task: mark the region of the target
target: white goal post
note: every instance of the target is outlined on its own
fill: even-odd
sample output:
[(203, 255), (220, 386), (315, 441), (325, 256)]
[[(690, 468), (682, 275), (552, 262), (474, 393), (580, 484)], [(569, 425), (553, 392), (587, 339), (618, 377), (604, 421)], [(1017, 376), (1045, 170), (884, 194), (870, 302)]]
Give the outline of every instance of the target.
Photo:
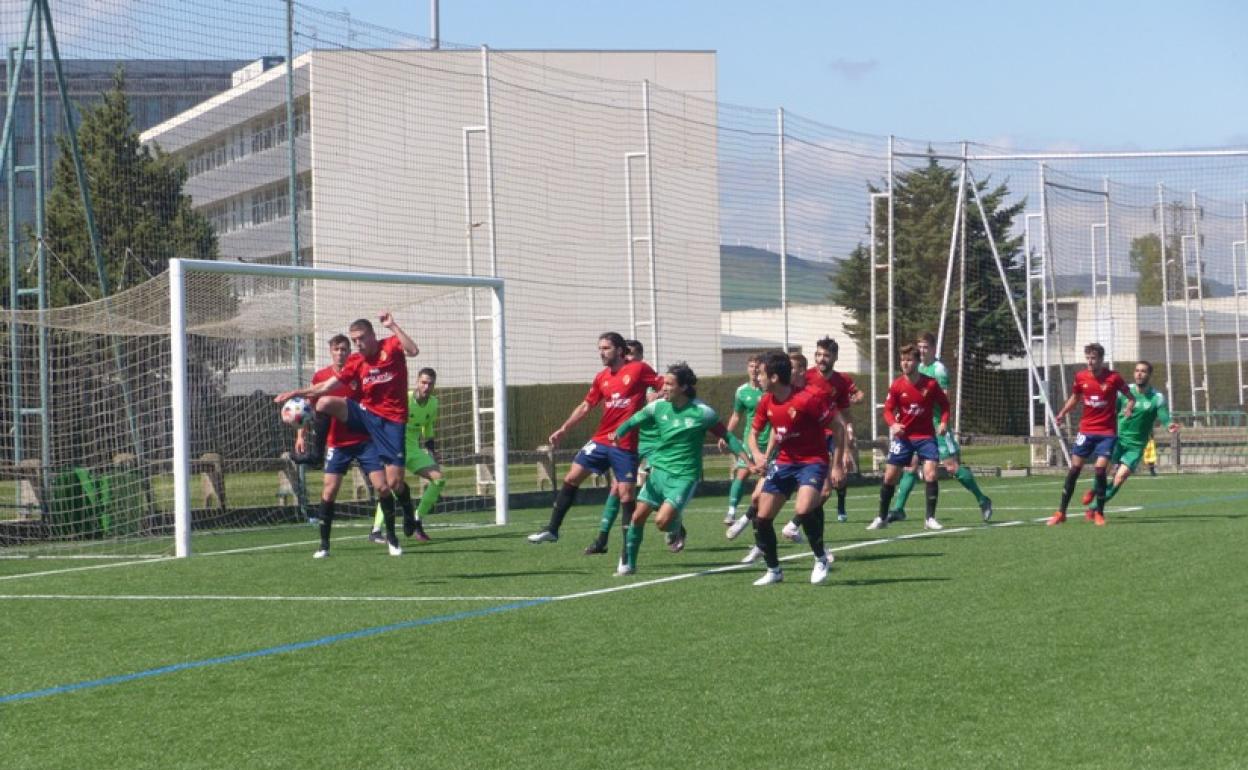
[(492, 415), (495, 513), (495, 523), (502, 526), (508, 522), (508, 466), (505, 346), (505, 313), (504, 282), (502, 278), (350, 269), (303, 267), (219, 261), (172, 259), (169, 264), (171, 367), (171, 393), (176, 557), (183, 558), (191, 555), (191, 473), (188, 401), (187, 300), (187, 279), (196, 274), (211, 274), (240, 277), (290, 279), (294, 282), (319, 280), (326, 281), (489, 290), (492, 299), (489, 319), (492, 326), (491, 344), (493, 408), (481, 411)]

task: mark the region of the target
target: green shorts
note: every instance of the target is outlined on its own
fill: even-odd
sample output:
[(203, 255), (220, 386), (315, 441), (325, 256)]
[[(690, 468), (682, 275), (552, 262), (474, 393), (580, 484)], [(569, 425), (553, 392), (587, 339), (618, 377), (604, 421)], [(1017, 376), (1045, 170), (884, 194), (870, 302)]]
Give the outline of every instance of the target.
[(420, 445), (407, 444), (406, 449), (406, 455), (405, 464), (406, 470), (410, 473), (418, 473), (424, 470), (438, 465), (437, 461)]
[(1145, 447), (1129, 444), (1124, 444), (1120, 438), (1116, 444), (1111, 456), (1111, 464), (1124, 464), (1134, 474), (1142, 460)]
[(699, 480), (675, 476), (657, 468), (652, 468), (638, 496), (638, 500), (646, 503), (656, 510), (665, 502), (670, 503), (678, 514), (682, 512), (684, 508), (692, 498)]
[(937, 443), (939, 451), (939, 459), (942, 461), (952, 458), (957, 458), (960, 454), (960, 446), (956, 439), (951, 431), (947, 431), (943, 436), (937, 436)]

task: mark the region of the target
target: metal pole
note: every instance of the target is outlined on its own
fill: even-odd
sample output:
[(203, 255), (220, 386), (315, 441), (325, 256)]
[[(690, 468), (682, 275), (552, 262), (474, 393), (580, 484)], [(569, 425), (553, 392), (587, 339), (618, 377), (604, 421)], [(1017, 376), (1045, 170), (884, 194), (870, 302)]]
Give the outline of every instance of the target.
[[(1238, 403), (1243, 407), (1245, 402), (1244, 351), (1245, 335), (1240, 321), (1244, 312), (1243, 301), (1248, 292), (1248, 201), (1241, 205), (1241, 223), (1243, 239), (1240, 243), (1244, 256), (1243, 272), (1241, 274), (1233, 243), (1232, 250), (1233, 277), (1235, 292), (1235, 314), (1236, 354), (1238, 378)], [(1241, 275), (1244, 282), (1241, 286)]]
[(170, 259), (169, 264), (171, 368), (171, 403), (173, 419), (173, 448), (175, 544), (177, 558), (185, 558), (191, 555), (190, 531), (190, 514), (191, 508), (190, 485), (189, 440), (188, 425), (190, 416), (187, 412), (187, 370), (184, 273), (181, 259)]
[(895, 315), (894, 311), (895, 221), (895, 137), (890, 134), (888, 138), (888, 200), (887, 209), (888, 213), (887, 226), (887, 295), (888, 309), (887, 314), (888, 334), (887, 347), (888, 351), (887, 372), (887, 380), (891, 385), (896, 361), (895, 344)]
[[(286, 0), (286, 59), (285, 92), (288, 176), (288, 189), (290, 225), (291, 266), (301, 266), (301, 252), (299, 232), (299, 217), (297, 151), (295, 138), (294, 79), (294, 0)], [(294, 314), (295, 328), (293, 348), (294, 385), (302, 384), (302, 366), (304, 355), (301, 316), (301, 285), (296, 281), (292, 287), (295, 300)]]
[(500, 284), (492, 292), (492, 315), (493, 325), (492, 348), (492, 381), (495, 393), (493, 415), (494, 437), (495, 509), (497, 525), (506, 525), (508, 521), (509, 471), (508, 464), (508, 420), (506, 382), (506, 332), (504, 287)]
[(1207, 323), (1203, 301), (1203, 281), (1202, 242), (1200, 231), (1200, 220), (1202, 216), (1202, 211), (1199, 206), (1196, 191), (1192, 190), (1191, 196), (1193, 223), (1193, 252), (1195, 264), (1198, 325), (1200, 340), (1201, 370), (1201, 385), (1204, 392), (1205, 413), (1211, 412), (1211, 396), (1209, 388), (1207, 345)]
[(870, 193), (869, 198), (869, 301), (869, 335), (870, 387), (871, 437), (873, 444), (872, 454), (875, 455), (874, 443), (878, 438), (878, 420), (876, 411), (880, 402), (878, 395), (879, 391), (878, 382), (878, 332), (877, 309), (878, 302), (877, 279), (877, 251), (876, 202), (883, 193)]
[(643, 98), (646, 176), (647, 184), (648, 245), (649, 259), (649, 289), (651, 304), (651, 340), (652, 360), (657, 363), (662, 360), (659, 348), (659, 313), (657, 304), (655, 227), (654, 216), (654, 193), (652, 153), (650, 96), (650, 84), (648, 80), (643, 80)]
[[(1039, 381), (1039, 375), (1035, 363), (1029, 339), (1028, 340), (1016, 306), (1003, 262), (998, 251), (993, 234), (974, 179), (968, 169), (969, 187), (985, 228), (985, 232), (1004, 291), (1016, 328), (1023, 342), (1030, 375)], [(1056, 433), (1057, 424), (1051, 403), (1046, 400), (1045, 405), (1046, 414)], [(1069, 451), (1063, 442), (1059, 442), (1068, 466), (1070, 462)]]
[[(9, 309), (13, 311), (19, 310), (20, 266), (18, 256), (18, 246), (16, 210), (16, 156), (15, 143), (10, 142), (4, 146), (6, 151), (4, 159), (6, 175), (7, 204), (9, 291)], [(21, 389), (20, 337), (18, 323), (9, 322), (10, 344), (10, 377), (12, 428), (13, 434), (13, 465), (18, 466), (23, 458), (23, 429)], [(9, 47), (7, 57), (7, 86), (10, 92), (16, 91), (15, 68), (16, 48)], [(14, 484), (15, 503), (21, 503), (21, 484)]]
[(625, 153), (625, 202), (627, 249), (627, 281), (630, 337), (637, 339), (635, 253), (636, 240), (635, 240), (632, 202), (631, 165), (633, 157), (640, 157), (641, 153)]
[[(964, 398), (963, 376), (966, 369), (964, 362), (965, 353), (966, 307), (966, 296), (967, 220), (964, 209), (961, 219), (959, 294), (959, 325), (956, 372), (957, 380), (957, 392), (955, 402), (954, 424), (953, 430), (956, 437), (961, 433), (960, 423)], [(965, 157), (967, 150), (967, 142), (962, 145), (964, 159), (961, 165), (961, 173), (964, 183), (959, 190), (959, 204), (965, 193), (965, 181), (969, 171)]]
[(955, 205), (954, 219), (951, 227), (951, 231), (947, 265), (937, 336), (935, 355), (939, 359), (943, 346), (947, 316), (948, 303), (953, 276), (953, 269), (960, 231), (960, 225), (963, 214), (963, 207), (965, 176), (965, 162), (960, 167), (957, 189), (957, 198)]
[(1105, 304), (1108, 316), (1107, 363), (1112, 367), (1115, 356), (1114, 351), (1116, 338), (1115, 331), (1113, 304), (1112, 279), (1112, 225), (1109, 176), (1103, 176), (1105, 236), (1104, 238)]
[[(473, 454), (480, 454), (483, 445), (480, 415), (480, 387), (478, 370), (479, 352), (479, 341), (476, 290), (468, 289), (469, 319), (470, 362), (469, 369), (472, 417), (473, 445)], [(465, 213), (466, 265), (467, 275), (476, 275), (475, 264), (475, 248), (473, 232), (475, 226), (472, 201), (470, 137), (474, 130), (466, 127), (463, 131), (464, 192)]]
[(9, 148), (12, 143), (13, 126), (15, 118), (15, 107), (17, 99), (18, 87), (29, 45), (32, 26), (35, 16), (36, 9), (40, 7), (41, 0), (31, 0), (27, 13), (19, 56), (17, 57), (15, 70), (11, 73), (10, 86), (7, 97), (5, 118), (2, 132), (0, 132), (0, 158), (8, 159), (9, 155)]
[(440, 32), (439, 9), (439, 0), (430, 0), (430, 48), (437, 51), (440, 47)]
[(482, 45), (482, 69), (485, 133), (487, 204), (489, 219), (488, 235), (491, 277), (497, 277), (498, 271), (495, 193), (494, 159), (492, 137), (492, 103), (489, 47)]
[[(37, 13), (35, 32), (33, 99), (33, 128), (36, 252), (37, 288), (38, 310), (43, 311), (49, 307), (47, 251), (45, 246), (46, 230), (46, 211), (44, 110), (43, 23), (44, 11), (40, 8)], [(51, 401), (50, 386), (49, 334), (45, 319), (41, 314), (38, 332), (40, 444), (41, 463), (46, 472), (52, 465), (52, 448), (50, 410)], [(52, 24), (48, 13), (47, 24)]]
[(1166, 226), (1167, 211), (1164, 194), (1164, 186), (1161, 182), (1157, 184), (1158, 203), (1158, 218), (1160, 230), (1160, 257), (1162, 300), (1163, 341), (1166, 371), (1166, 380), (1165, 384), (1167, 401), (1174, 409), (1173, 390), (1173, 371), (1171, 337), (1169, 313), (1168, 260), (1167, 254), (1168, 238)]
[(785, 143), (784, 110), (780, 107), (777, 111), (778, 164), (779, 172), (778, 182), (780, 239), (780, 299), (783, 331), (782, 338), (783, 350), (787, 353), (790, 348), (790, 333), (787, 282), (787, 229), (785, 169)]

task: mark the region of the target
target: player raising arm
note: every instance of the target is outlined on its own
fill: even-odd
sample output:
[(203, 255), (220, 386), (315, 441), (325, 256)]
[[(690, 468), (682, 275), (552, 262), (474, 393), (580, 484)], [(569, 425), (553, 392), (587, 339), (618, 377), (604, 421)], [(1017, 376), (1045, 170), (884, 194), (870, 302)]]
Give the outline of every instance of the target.
[[(351, 429), (366, 432), (383, 469), (369, 473), (369, 479), (379, 498), (385, 517), (386, 534), (390, 554), (396, 556), (403, 554), (393, 528), (396, 500), (403, 508), (406, 525), (412, 514), (410, 492), (403, 480), (408, 377), (406, 357), (418, 355), (419, 346), (398, 326), (389, 310), (380, 312), (379, 321), (393, 335), (379, 342), (370, 321), (360, 318), (350, 325), (348, 332), (356, 351), (350, 356), (337, 374), (315, 385), (277, 395), (274, 401), (281, 403), (295, 396), (317, 398), (315, 410), (348, 424)], [(328, 395), (342, 382), (360, 381), (360, 401)], [(332, 525), (333, 504), (322, 510), (321, 525), (325, 530)]]

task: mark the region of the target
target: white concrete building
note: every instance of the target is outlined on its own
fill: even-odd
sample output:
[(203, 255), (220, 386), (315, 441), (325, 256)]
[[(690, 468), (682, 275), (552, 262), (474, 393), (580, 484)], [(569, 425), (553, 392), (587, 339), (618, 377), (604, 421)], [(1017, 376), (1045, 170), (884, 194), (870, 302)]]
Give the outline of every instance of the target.
[[(812, 361), (816, 340), (829, 335), (839, 343), (838, 371), (865, 373), (869, 371), (869, 363), (860, 353), (856, 344), (847, 331), (847, 325), (853, 322), (850, 311), (842, 306), (823, 303), (819, 304), (791, 304), (788, 311), (790, 348), (803, 353)], [(744, 370), (749, 355), (766, 350), (780, 349), (783, 345), (784, 320), (781, 308), (760, 308), (725, 312), (721, 314), (722, 356), (724, 372)]]
[[(687, 360), (701, 375), (720, 372), (719, 267), (714, 52), (490, 51), (488, 57), (480, 51), (387, 50), (383, 51), (311, 51), (294, 62), (299, 223), (302, 263), (323, 266), (465, 274), (490, 274), (493, 237), (498, 275), (507, 280), (508, 372), (512, 384), (588, 380), (600, 366), (595, 351), (597, 334), (611, 329), (646, 341), (651, 361)], [(222, 258), (288, 264), (291, 250), (285, 66), (280, 64), (141, 134), (142, 141), (185, 159), (191, 175), (185, 190), (219, 233)], [(470, 366), (467, 298), (318, 285), (305, 313), (314, 316), (313, 362), (323, 366), (325, 341), (354, 319), (390, 305), (424, 350), (413, 366), (435, 366), (444, 385), (466, 385)], [(274, 387), (291, 379), (289, 338), (248, 340), (247, 364), (231, 375), (233, 390)], [(651, 292), (648, 257), (653, 244), (656, 283)]]

